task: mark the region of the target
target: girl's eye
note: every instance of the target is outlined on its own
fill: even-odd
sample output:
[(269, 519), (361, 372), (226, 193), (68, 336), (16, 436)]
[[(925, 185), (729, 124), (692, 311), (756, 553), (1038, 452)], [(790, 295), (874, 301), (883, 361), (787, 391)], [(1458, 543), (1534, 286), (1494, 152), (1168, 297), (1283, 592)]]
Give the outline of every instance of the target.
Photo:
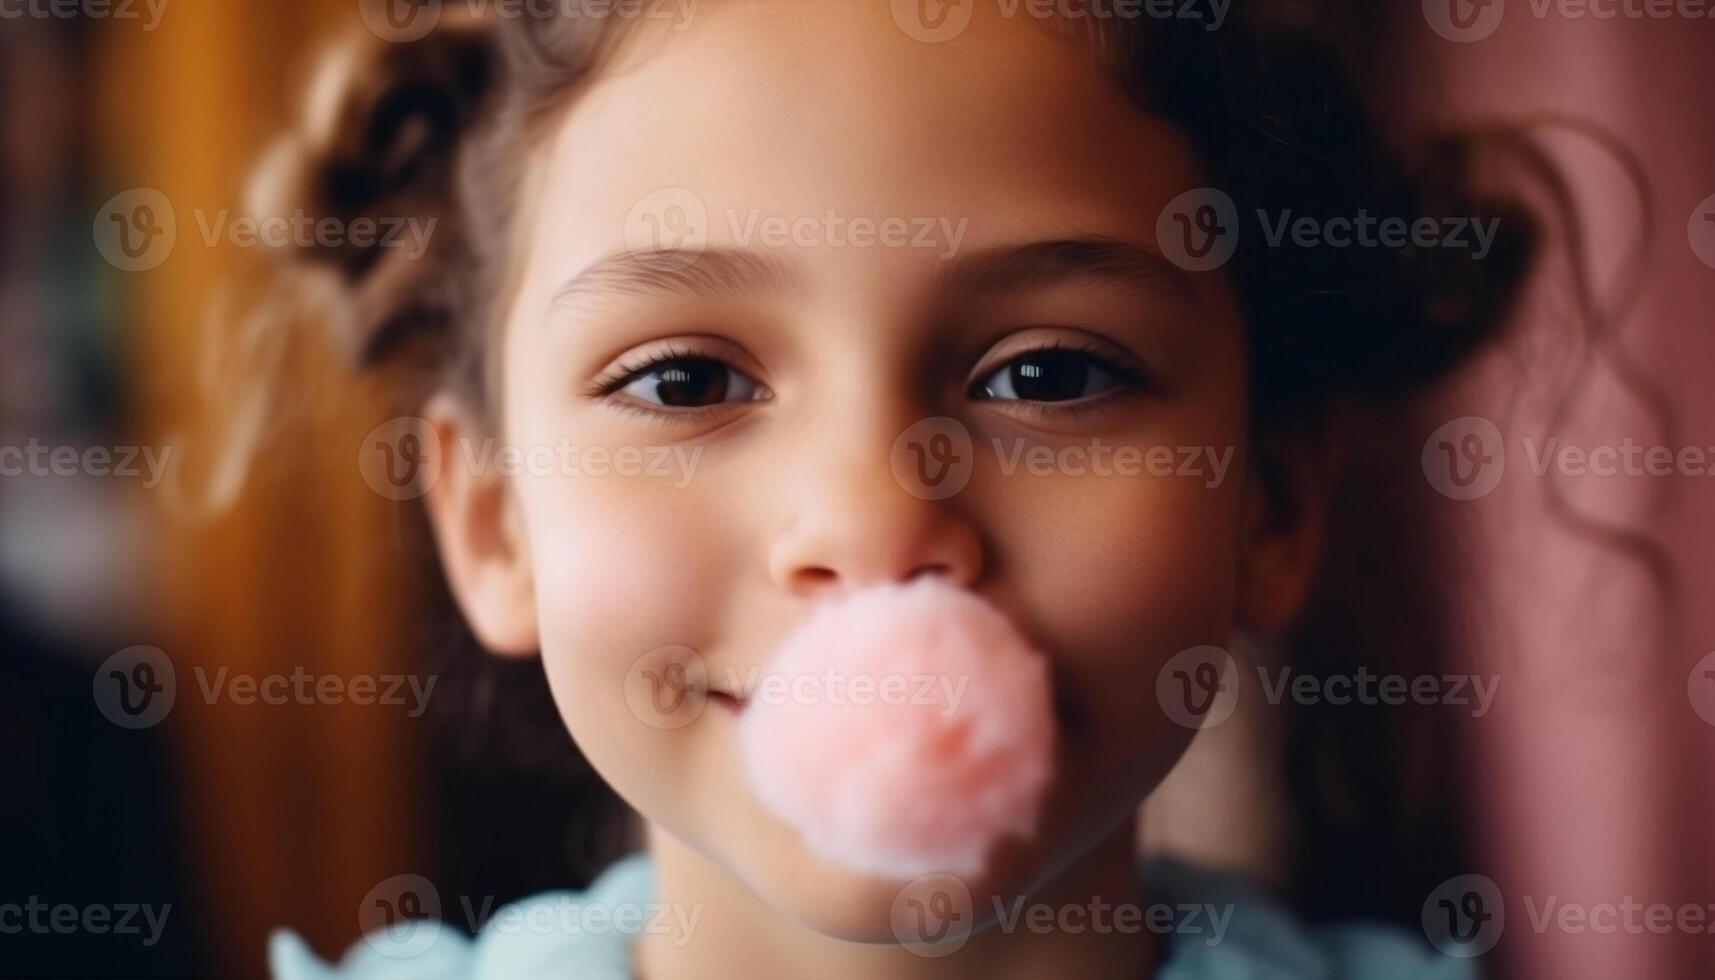
[(1096, 356), (1076, 350), (1049, 348), (1019, 355), (977, 384), (973, 393), (980, 398), (1040, 402), (1068, 402), (1104, 394), (1123, 385), (1123, 379), (1118, 371)]
[(629, 373), (614, 386), (615, 391), (651, 405), (672, 408), (698, 408), (729, 402), (757, 400), (759, 387), (754, 380), (723, 362), (708, 357), (678, 356), (662, 360)]

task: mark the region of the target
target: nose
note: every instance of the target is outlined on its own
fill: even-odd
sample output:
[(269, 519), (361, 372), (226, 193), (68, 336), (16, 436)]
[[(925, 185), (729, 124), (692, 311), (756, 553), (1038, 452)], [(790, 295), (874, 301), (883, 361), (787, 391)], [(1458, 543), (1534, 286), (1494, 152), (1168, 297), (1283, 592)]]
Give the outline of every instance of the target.
[(812, 597), (873, 584), (901, 582), (934, 574), (967, 589), (981, 577), (984, 561), (982, 541), (957, 495), (945, 500), (925, 500), (913, 495), (898, 481), (890, 465), (891, 438), (839, 439), (826, 432), (818, 450), (801, 457), (788, 481), (789, 515), (767, 553), (771, 576), (778, 586), (799, 597)]

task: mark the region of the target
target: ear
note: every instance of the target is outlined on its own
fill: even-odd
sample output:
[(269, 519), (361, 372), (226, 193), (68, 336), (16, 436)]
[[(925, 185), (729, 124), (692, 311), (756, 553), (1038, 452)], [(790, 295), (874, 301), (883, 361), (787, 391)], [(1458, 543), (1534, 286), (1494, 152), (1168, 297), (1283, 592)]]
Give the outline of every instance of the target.
[(1329, 462), (1324, 444), (1317, 440), (1289, 436), (1259, 442), (1250, 471), (1243, 536), (1240, 543), (1237, 613), (1242, 624), (1259, 633), (1273, 633), (1288, 627), (1303, 609), (1311, 588), (1321, 552), (1326, 520)]
[(516, 501), (505, 479), (488, 468), (479, 473), (465, 462), (474, 455), (460, 450), (487, 436), (468, 411), (450, 395), (438, 394), (424, 407), (423, 416), (429, 423), (441, 464), (424, 500), (451, 590), (475, 636), (492, 653), (512, 657), (530, 656), (540, 651), (533, 568)]

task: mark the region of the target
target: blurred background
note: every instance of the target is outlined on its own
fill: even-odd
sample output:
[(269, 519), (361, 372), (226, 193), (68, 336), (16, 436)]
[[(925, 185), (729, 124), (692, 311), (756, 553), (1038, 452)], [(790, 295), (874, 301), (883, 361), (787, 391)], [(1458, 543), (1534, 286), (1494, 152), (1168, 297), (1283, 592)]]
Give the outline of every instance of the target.
[[(261, 352), (215, 343), (242, 309), (247, 249), (213, 226), (243, 216), (245, 176), (296, 106), (321, 43), (364, 26), (355, 0), (0, 3), (0, 450), (0, 563), (0, 910), (75, 907), (78, 925), (0, 930), (0, 976), (262, 976), (268, 932), (290, 926), (328, 957), (358, 939), (365, 899), (401, 874), (427, 877), (458, 921), (457, 896), (506, 900), (589, 878), (568, 830), (587, 797), (482, 753), (407, 704), (249, 703), (225, 682), (241, 677), (429, 678), (431, 634), (412, 598), (437, 576), (412, 505), (377, 493), (356, 464), (366, 432), (390, 414), (371, 390), (339, 382), (312, 341), (290, 361), (291, 413), (237, 421), (216, 393)], [(1436, 718), (1424, 737), (1382, 741), (1376, 765), (1402, 786), (1387, 817), (1304, 841), (1280, 830), (1305, 769), (1278, 734), (1361, 730), (1252, 716), (1204, 741), (1156, 801), (1146, 846), (1239, 866), (1294, 893), (1310, 915), (1369, 913), (1423, 935), (1419, 912), (1446, 878), (1481, 873), (1506, 897), (1507, 929), (1482, 962), (1490, 976), (1715, 978), (1715, 940), (1708, 931), (1534, 929), (1524, 900), (1696, 907), (1715, 919), (1715, 603), (1705, 601), (1715, 580), (1715, 216), (1715, 22), (1667, 5), (1591, 4), (1616, 16), (1573, 15), (1580, 5), (1493, 1), (1475, 23), (1440, 16), (1460, 2), (1296, 4), (1343, 46), (1403, 142), (1438, 126), (1508, 120), (1537, 123), (1580, 219), (1563, 228), (1510, 341), (1453, 385), (1345, 432), (1354, 478), (1385, 481), (1397, 506), (1347, 516), (1374, 535), (1332, 555), (1341, 587), (1386, 589), (1388, 563), (1434, 561), (1445, 668), (1501, 678), (1501, 694), (1484, 717)], [(1711, 457), (1702, 474), (1536, 475), (1529, 449), (1556, 437), (1563, 445), (1697, 447)], [(1497, 424), (1508, 462), (1492, 491), (1464, 500), (1427, 466), (1424, 449), (1447, 422), (1475, 416)], [(223, 464), (218, 437), (236, 424), (271, 434), (240, 493)], [(1565, 120), (1583, 120), (1627, 147), (1642, 166), (1643, 196), (1619, 158)], [(1594, 310), (1610, 327), (1593, 349), (1565, 324)], [(1389, 623), (1321, 624), (1325, 636), (1386, 636)], [(1573, 290), (1571, 268), (1588, 269), (1595, 295)]]

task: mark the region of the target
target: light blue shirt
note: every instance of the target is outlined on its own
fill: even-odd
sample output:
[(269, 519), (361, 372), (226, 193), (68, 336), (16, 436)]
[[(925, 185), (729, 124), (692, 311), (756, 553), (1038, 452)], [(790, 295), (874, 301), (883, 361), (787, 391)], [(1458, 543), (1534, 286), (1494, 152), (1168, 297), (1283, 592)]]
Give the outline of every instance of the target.
[[(283, 931), (273, 935), (270, 951), (271, 969), (278, 980), (631, 980), (632, 946), (645, 929), (664, 927), (644, 912), (655, 891), (649, 858), (638, 853), (614, 864), (584, 892), (555, 892), (536, 896), (496, 913), (474, 941), (433, 922), (368, 934), (334, 967), (321, 962), (295, 934)], [(1306, 931), (1284, 909), (1235, 875), (1207, 871), (1172, 861), (1156, 861), (1146, 871), (1152, 907), (1203, 908), (1216, 912), (1194, 930), (1188, 925), (1166, 938), (1165, 960), (1155, 980), (1470, 980), (1478, 975), (1472, 961), (1438, 954), (1422, 937), (1367, 925)], [(603, 909), (600, 928), (553, 928), (566, 919), (566, 909)]]

